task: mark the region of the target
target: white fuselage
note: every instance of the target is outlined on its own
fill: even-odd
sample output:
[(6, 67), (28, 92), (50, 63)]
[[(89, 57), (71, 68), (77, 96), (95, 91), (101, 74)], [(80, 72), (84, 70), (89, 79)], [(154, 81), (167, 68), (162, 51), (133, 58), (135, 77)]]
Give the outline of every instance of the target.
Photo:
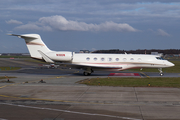
[[(71, 60), (70, 62), (75, 65), (84, 66), (93, 68), (93, 70), (103, 69), (112, 70), (114, 71), (115, 70), (119, 71), (122, 70), (136, 68), (162, 68), (174, 66), (174, 64), (166, 60), (164, 60), (160, 57), (155, 55), (131, 54), (109, 54), (83, 53), (72, 53)], [(50, 58), (53, 60), (57, 61), (61, 61), (65, 59), (66, 58), (66, 54), (61, 53), (61, 55), (59, 56), (53, 57), (55, 58), (54, 60), (51, 56)], [(69, 57), (68, 55), (68, 59), (69, 61)], [(54, 52), (53, 54), (55, 54)]]

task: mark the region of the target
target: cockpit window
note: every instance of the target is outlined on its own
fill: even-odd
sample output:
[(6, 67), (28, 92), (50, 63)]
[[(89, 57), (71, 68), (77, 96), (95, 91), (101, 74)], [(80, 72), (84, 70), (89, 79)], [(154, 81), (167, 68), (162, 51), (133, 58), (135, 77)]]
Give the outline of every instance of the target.
[(156, 57), (156, 59), (161, 60), (165, 60), (161, 57)]

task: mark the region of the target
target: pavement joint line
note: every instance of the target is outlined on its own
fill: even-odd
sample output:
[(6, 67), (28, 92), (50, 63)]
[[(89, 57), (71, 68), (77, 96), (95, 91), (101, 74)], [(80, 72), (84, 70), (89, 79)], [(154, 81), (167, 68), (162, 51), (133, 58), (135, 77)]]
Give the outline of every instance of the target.
[[(71, 103), (82, 104), (86, 104), (101, 105), (123, 105), (127, 106), (130, 104), (126, 103), (122, 103), (122, 104), (117, 103), (115, 104), (111, 103), (107, 103), (101, 102), (102, 103), (90, 102), (85, 102), (75, 101), (61, 100), (46, 99), (36, 98), (29, 98), (19, 97), (4, 95), (0, 95), (0, 97), (13, 98), (21, 99), (26, 100), (37, 100), (41, 101), (56, 102)], [(132, 103), (133, 106), (139, 106), (139, 104), (137, 103)], [(146, 105), (145, 102), (144, 104), (140, 104), (142, 105)]]
[(117, 116), (105, 114), (99, 114), (93, 113), (79, 112), (67, 110), (57, 109), (51, 108), (37, 107), (32, 106), (20, 105), (13, 104), (7, 103), (3, 103), (1, 104), (14, 106), (26, 108), (37, 109), (44, 110), (59, 111), (69, 113), (75, 114), (79, 114), (93, 116), (100, 116), (104, 117), (117, 118), (121, 119), (134, 120), (143, 120), (141, 119), (127, 117)]
[(144, 75), (148, 78), (150, 78), (150, 76), (149, 76), (143, 72), (139, 72)]
[(110, 103), (101, 103), (87, 102), (83, 102), (73, 101), (59, 100), (46, 99), (34, 98), (25, 98), (12, 96), (4, 95), (0, 95), (0, 97), (13, 98), (21, 99), (30, 100), (35, 100), (48, 101), (60, 102), (69, 103), (78, 103), (91, 104), (103, 104), (101, 105), (106, 104), (112, 104)]

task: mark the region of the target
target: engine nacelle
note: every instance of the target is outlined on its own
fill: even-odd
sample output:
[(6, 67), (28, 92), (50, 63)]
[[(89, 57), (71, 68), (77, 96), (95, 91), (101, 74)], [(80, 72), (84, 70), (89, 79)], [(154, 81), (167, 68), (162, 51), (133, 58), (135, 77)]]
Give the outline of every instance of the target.
[(50, 52), (45, 54), (51, 59), (55, 61), (71, 61), (73, 57), (73, 53), (71, 52), (65, 51), (62, 51), (58, 52)]

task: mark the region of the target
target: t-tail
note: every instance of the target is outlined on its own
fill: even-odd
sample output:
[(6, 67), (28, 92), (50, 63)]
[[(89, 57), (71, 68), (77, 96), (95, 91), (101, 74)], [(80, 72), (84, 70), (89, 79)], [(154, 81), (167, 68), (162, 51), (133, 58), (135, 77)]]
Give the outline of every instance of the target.
[(26, 34), (20, 35), (12, 34), (8, 34), (12, 36), (18, 36), (16, 37), (23, 38), (25, 40), (26, 44), (32, 58), (38, 59), (42, 59), (46, 61), (46, 62), (53, 63), (56, 61), (71, 61), (73, 56), (71, 55), (74, 53), (67, 51), (53, 51), (48, 48), (42, 40), (40, 36), (41, 35), (35, 34)]

